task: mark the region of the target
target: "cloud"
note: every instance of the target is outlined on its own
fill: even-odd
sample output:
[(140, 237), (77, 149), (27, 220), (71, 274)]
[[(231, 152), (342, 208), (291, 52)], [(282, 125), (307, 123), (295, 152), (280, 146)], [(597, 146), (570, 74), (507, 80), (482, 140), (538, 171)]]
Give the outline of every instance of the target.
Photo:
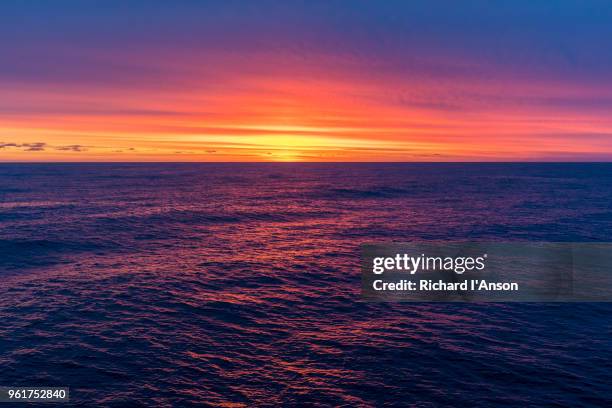
[(82, 152), (87, 150), (86, 146), (75, 144), (76, 145), (59, 146), (55, 147), (55, 150), (64, 151)]
[(37, 142), (33, 143), (29, 143), (23, 144), (20, 146), (26, 151), (44, 151), (47, 144), (43, 142)]
[(0, 149), (2, 149), (8, 147), (19, 147), (19, 145), (15, 143), (10, 143), (0, 142)]
[(25, 151), (44, 151), (47, 144), (43, 142), (27, 143), (20, 144), (11, 142), (7, 143), (3, 142), (0, 142), (0, 149), (12, 147), (21, 149)]
[(13, 148), (20, 149), (24, 151), (34, 152), (35, 151), (43, 151), (47, 148), (53, 148), (54, 150), (63, 151), (80, 152), (87, 151), (87, 146), (79, 145), (79, 144), (59, 146), (53, 146), (49, 145), (45, 142), (22, 143), (6, 142), (0, 142), (0, 149), (9, 148)]

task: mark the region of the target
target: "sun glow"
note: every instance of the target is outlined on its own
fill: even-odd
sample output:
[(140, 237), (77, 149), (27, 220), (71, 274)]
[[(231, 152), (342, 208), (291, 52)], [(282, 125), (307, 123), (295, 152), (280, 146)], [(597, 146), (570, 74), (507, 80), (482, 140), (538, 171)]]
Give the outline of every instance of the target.
[[(561, 92), (557, 83), (515, 81), (500, 91), (499, 86), (469, 78), (469, 84), (447, 83), (442, 94), (439, 85), (424, 78), (417, 82), (400, 76), (383, 81), (379, 78), (339, 75), (335, 66), (324, 79), (272, 78), (266, 74), (241, 76), (238, 71), (221, 85), (207, 92), (198, 88), (196, 79), (186, 77), (185, 82), (196, 84), (193, 90), (146, 87), (130, 89), (103, 87), (92, 89), (82, 88), (42, 89), (38, 87), (7, 88), (5, 95), (15, 104), (41, 104), (36, 108), (0, 112), (0, 160), (33, 161), (424, 161), (564, 160), (569, 157), (590, 158), (612, 151), (612, 118), (602, 113), (580, 109), (560, 112), (560, 108), (543, 105), (510, 105), (505, 99), (536, 92), (557, 97)], [(446, 99), (448, 94), (458, 95), (452, 102), (466, 109), (448, 109), (441, 104), (426, 102)], [(462, 96), (467, 85), (484, 100), (496, 100), (496, 104), (482, 104), (480, 100)], [(569, 99), (577, 93), (597, 94), (600, 90), (564, 88)]]

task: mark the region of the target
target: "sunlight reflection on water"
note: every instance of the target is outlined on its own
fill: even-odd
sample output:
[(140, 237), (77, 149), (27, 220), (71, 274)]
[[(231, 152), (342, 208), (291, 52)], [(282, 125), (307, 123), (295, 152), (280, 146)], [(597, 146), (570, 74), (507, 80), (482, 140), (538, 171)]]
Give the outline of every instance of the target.
[(610, 306), (599, 304), (550, 305), (538, 304), (367, 304), (359, 301), (359, 243), (443, 239), (582, 241), (610, 241), (612, 166), (593, 164), (406, 165), (394, 164), (286, 164), (0, 165), (0, 267), (4, 281), (0, 291), (0, 343), (1, 383), (16, 385), (70, 385), (73, 403), (121, 406), (131, 402), (149, 406), (209, 404), (349, 406), (394, 403), (485, 405), (495, 401), (511, 405), (540, 404), (604, 404), (610, 401)]

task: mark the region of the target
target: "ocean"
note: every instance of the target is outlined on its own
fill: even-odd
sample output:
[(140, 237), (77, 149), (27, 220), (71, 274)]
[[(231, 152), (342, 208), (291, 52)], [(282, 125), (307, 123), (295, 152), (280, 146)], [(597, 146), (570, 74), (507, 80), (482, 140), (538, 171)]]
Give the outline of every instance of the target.
[(70, 386), (71, 406), (147, 407), (334, 406), (612, 406), (612, 305), (603, 303), (481, 303), (477, 304), (423, 303), (364, 303), (360, 298), (359, 244), (436, 240), (612, 242), (612, 164), (396, 164), (221, 163), (217, 164), (0, 164), (0, 386)]

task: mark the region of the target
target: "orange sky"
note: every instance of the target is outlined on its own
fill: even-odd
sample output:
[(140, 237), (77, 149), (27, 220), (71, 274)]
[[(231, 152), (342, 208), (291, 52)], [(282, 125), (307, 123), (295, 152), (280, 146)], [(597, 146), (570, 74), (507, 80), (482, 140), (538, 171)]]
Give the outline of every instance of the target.
[[(97, 46), (74, 44), (76, 34), (46, 45), (24, 38), (23, 45), (7, 51), (17, 56), (14, 71), (0, 72), (0, 161), (542, 161), (609, 160), (612, 154), (612, 117), (609, 113), (611, 88), (576, 70), (559, 69), (541, 61), (538, 52), (523, 58), (444, 50), (434, 43), (428, 47), (387, 45), (401, 37), (376, 34), (377, 22), (364, 31), (368, 40), (371, 32), (376, 41), (370, 44), (336, 42), (321, 48), (311, 39), (291, 38), (281, 46), (264, 34), (263, 46), (256, 46), (243, 37), (225, 40), (228, 44), (177, 46), (178, 41), (120, 42)], [(121, 28), (128, 33), (137, 30), (126, 26)], [(284, 25), (281, 29), (297, 36)]]
[[(159, 89), (131, 90), (99, 88), (95, 90), (26, 88), (17, 87), (3, 94), (14, 101), (36, 102), (51, 107), (45, 112), (4, 114), (0, 126), (0, 140), (18, 140), (21, 146), (8, 146), (1, 150), (2, 160), (31, 161), (371, 161), (539, 160), (587, 157), (612, 150), (612, 140), (603, 136), (612, 130), (612, 117), (602, 112), (582, 112), (544, 106), (490, 106), (484, 101), (461, 100), (463, 107), (460, 111), (410, 102), (461, 94), (464, 87), (492, 96), (499, 92), (502, 98), (520, 98), (521, 93), (540, 92), (555, 93), (558, 85), (552, 84), (534, 86), (528, 83), (492, 84), (480, 83), (440, 86), (397, 80), (392, 88), (380, 81), (348, 78), (337, 75), (325, 78), (240, 77), (226, 89), (221, 85), (213, 92), (198, 88), (196, 78), (192, 89)], [(45, 143), (40, 151), (26, 145)]]
[[(200, 86), (196, 74), (184, 85), (166, 89), (119, 89), (101, 86), (82, 89), (71, 86), (41, 89), (36, 86), (4, 89), (4, 96), (17, 103), (34, 103), (33, 113), (19, 112), (4, 114), (0, 126), (0, 140), (18, 140), (21, 146), (7, 146), (1, 150), (2, 160), (29, 161), (355, 161), (558, 160), (567, 156), (579, 159), (612, 150), (612, 141), (605, 136), (612, 128), (612, 117), (606, 113), (520, 103), (521, 95), (534, 93), (564, 97), (579, 97), (582, 91), (592, 96), (598, 89), (569, 89), (553, 83), (505, 82), (476, 81), (459, 85), (436, 80), (403, 81), (399, 78), (353, 77), (332, 71), (329, 75), (296, 77), (255, 74), (226, 78), (212, 89)], [(441, 105), (448, 99), (462, 107), (447, 109)], [(463, 96), (469, 92), (479, 95), (479, 100)], [(46, 143), (38, 150), (28, 145)]]

